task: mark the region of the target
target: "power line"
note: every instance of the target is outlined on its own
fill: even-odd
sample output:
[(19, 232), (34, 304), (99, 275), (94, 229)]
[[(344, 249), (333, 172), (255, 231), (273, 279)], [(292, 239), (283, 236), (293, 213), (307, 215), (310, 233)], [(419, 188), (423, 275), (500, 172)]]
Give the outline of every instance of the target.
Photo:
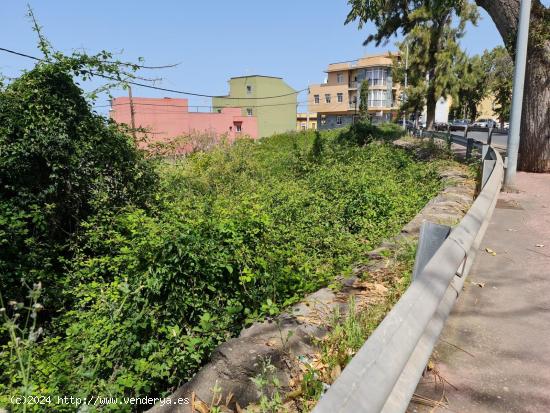
[[(104, 60), (103, 63), (115, 64), (119, 64), (125, 66), (136, 67), (142, 69), (157, 69), (172, 68), (178, 66), (180, 63), (156, 66), (150, 66), (137, 64), (129, 62), (118, 62), (114, 61)], [(1, 51), (3, 51), (38, 61), (44, 61), (44, 60), (36, 57), (19, 52), (4, 48), (0, 48)]]
[[(251, 108), (264, 107), (277, 106), (294, 105), (298, 106), (303, 105), (309, 103), (313, 103), (313, 101), (302, 101), (298, 102), (291, 102), (270, 104), (254, 105), (235, 105), (227, 106), (227, 108)], [(134, 101), (133, 104), (135, 106), (151, 106), (164, 107), (187, 108), (211, 108), (215, 106), (210, 105), (184, 105), (166, 104), (144, 103)], [(120, 106), (126, 106), (130, 105), (130, 102), (126, 102), (122, 103), (118, 103), (107, 105), (94, 105), (95, 108), (109, 107)], [(162, 113), (160, 112), (148, 112), (151, 113)], [(165, 112), (168, 113), (174, 113), (172, 112)], [(142, 111), (141, 113), (146, 113)]]
[[(133, 81), (127, 80), (123, 82), (133, 85), (156, 90), (178, 94), (181, 94), (191, 96), (213, 98), (221, 98), (229, 100), (257, 100), (278, 98), (295, 95), (307, 90), (309, 89), (306, 88), (296, 91), (290, 93), (272, 96), (260, 97), (238, 97), (240, 98), (218, 95), (211, 95), (199, 93), (183, 91), (155, 86)], [(37, 61), (42, 62), (46, 60), (40, 58), (6, 48), (0, 47), (0, 51), (2, 51)], [(119, 78), (101, 74), (93, 71), (85, 71), (89, 74), (111, 80), (122, 82)]]

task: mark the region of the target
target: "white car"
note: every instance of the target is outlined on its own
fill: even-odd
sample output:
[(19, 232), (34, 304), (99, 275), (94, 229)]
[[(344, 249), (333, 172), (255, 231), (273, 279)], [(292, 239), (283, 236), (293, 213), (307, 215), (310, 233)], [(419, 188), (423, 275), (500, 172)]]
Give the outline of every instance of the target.
[(495, 120), (491, 119), (479, 119), (475, 122), (474, 122), (473, 126), (477, 127), (486, 128), (493, 127), (497, 127), (497, 123)]

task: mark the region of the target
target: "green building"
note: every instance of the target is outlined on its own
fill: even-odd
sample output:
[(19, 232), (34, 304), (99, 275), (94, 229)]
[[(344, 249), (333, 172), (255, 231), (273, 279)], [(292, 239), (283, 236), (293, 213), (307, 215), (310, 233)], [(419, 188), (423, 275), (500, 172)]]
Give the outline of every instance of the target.
[(295, 130), (296, 126), (297, 92), (285, 83), (282, 78), (269, 76), (252, 75), (248, 76), (234, 77), (229, 80), (230, 95), (213, 98), (211, 103), (215, 112), (224, 107), (240, 107), (244, 116), (256, 116), (258, 125), (258, 137), (264, 137), (279, 133)]

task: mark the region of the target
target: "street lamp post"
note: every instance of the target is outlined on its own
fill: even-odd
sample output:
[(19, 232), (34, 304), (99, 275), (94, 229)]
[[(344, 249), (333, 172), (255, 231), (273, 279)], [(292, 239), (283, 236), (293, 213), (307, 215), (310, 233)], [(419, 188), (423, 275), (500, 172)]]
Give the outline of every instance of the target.
[[(409, 46), (407, 41), (406, 48), (406, 52), (405, 63), (406, 67), (405, 68), (405, 72), (404, 85), (405, 89), (403, 93), (403, 101), (405, 102), (406, 95), (406, 91), (408, 84), (408, 62)], [(403, 116), (403, 120), (402, 124), (403, 128), (406, 128), (406, 111), (404, 111)]]
[(510, 122), (510, 126), (507, 143), (507, 164), (505, 174), (504, 185), (505, 189), (513, 189), (515, 184), (520, 136), (520, 127), (522, 111), (525, 74), (528, 42), (530, 13), (531, 9), (531, 0), (521, 0), (520, 12), (518, 24), (518, 30), (516, 44), (516, 51), (511, 112)]

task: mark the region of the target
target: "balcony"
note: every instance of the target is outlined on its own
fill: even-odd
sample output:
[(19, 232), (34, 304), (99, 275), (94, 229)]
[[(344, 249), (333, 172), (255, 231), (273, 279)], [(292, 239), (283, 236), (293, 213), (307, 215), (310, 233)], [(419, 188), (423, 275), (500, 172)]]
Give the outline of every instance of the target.
[[(381, 86), (387, 86), (387, 79), (383, 78), (381, 79), (368, 79), (368, 84), (369, 88)], [(361, 87), (362, 81), (350, 81), (348, 84), (348, 89), (357, 89)]]
[(387, 85), (387, 81), (386, 78), (372, 78), (374, 79), (369, 79), (369, 87), (376, 86), (385, 86)]

